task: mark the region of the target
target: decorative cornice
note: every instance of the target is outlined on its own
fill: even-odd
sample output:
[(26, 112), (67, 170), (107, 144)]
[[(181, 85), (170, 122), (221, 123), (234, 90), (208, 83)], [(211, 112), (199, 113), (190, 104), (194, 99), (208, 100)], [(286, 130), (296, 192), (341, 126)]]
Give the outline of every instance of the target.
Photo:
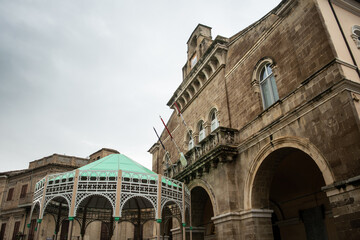
[(179, 87), (177, 89), (167, 104), (169, 107), (173, 108), (174, 102), (177, 102), (180, 108), (180, 109), (184, 109), (189, 104), (196, 94), (200, 92), (207, 84), (217, 74), (219, 69), (224, 66), (226, 61), (226, 57), (227, 47), (226, 48), (227, 39), (222, 37), (218, 36), (213, 42), (204, 55), (198, 62), (190, 72)]

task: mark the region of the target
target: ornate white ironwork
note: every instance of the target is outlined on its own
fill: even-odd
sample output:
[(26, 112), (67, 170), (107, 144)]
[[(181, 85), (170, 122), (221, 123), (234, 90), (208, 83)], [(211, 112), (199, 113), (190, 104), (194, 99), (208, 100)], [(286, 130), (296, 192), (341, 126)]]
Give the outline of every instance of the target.
[[(182, 202), (183, 200), (183, 183), (179, 181), (162, 176), (161, 179), (161, 199), (160, 206), (157, 205), (158, 199), (158, 193), (159, 179), (157, 174), (149, 174), (126, 171), (122, 171), (121, 182), (121, 193), (118, 201), (120, 201), (120, 212), (115, 212), (117, 197), (118, 171), (111, 170), (107, 171), (91, 170), (79, 170), (78, 178), (75, 182), (75, 171), (48, 175), (48, 181), (46, 185), (46, 189), (44, 189), (46, 177), (36, 183), (34, 194), (32, 211), (36, 204), (39, 204), (40, 208), (45, 210), (49, 203), (56, 198), (60, 197), (65, 199), (69, 207), (72, 205), (72, 200), (75, 199), (74, 208), (75, 216), (82, 201), (91, 196), (101, 196), (106, 198), (112, 206), (114, 216), (121, 216), (123, 208), (127, 201), (136, 197), (142, 197), (150, 202), (155, 211), (156, 218), (162, 218), (157, 215), (159, 206), (161, 209), (161, 213), (166, 204), (173, 201), (179, 208), (182, 215), (184, 210)], [(190, 207), (190, 192), (185, 185), (185, 208)], [(76, 181), (77, 182), (76, 194), (73, 199), (73, 195)], [(41, 199), (45, 196), (44, 200)], [(44, 216), (38, 216), (41, 218)]]

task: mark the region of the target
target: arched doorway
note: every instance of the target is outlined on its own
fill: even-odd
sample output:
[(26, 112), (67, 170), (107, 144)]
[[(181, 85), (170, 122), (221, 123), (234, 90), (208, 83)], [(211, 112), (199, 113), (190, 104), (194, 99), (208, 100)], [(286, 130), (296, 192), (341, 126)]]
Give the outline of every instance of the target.
[[(109, 240), (112, 238), (114, 232), (113, 209), (111, 202), (107, 197), (97, 194), (92, 194), (80, 200), (77, 210), (76, 215), (76, 219), (81, 223), (80, 225), (79, 234), (82, 240), (86, 238), (92, 240), (92, 239)], [(77, 234), (75, 230), (73, 236)]]
[(261, 163), (256, 173), (252, 187), (251, 205), (253, 209), (269, 209), (273, 210), (271, 221), (272, 225), (273, 238), (276, 240), (280, 239), (283, 240), (289, 239), (293, 240), (320, 239), (336, 239), (332, 233), (332, 229), (334, 229), (328, 198), (321, 188), (326, 185), (322, 173), (315, 162), (309, 155), (298, 149), (289, 147), (285, 147), (276, 150), (269, 154)]
[[(53, 237), (54, 239), (67, 240), (69, 222), (68, 219), (69, 207), (69, 203), (67, 199), (62, 196), (54, 196), (54, 197), (47, 200), (45, 205), (44, 208), (44, 223), (46, 223), (46, 231), (51, 232), (53, 232), (54, 236)], [(49, 223), (51, 222), (45, 220), (46, 215), (50, 215), (53, 217), (54, 221), (54, 225)], [(51, 234), (47, 234), (46, 237), (51, 236)]]
[(150, 220), (155, 219), (155, 212), (153, 203), (148, 199), (144, 197), (140, 196), (134, 196), (136, 197), (131, 197), (126, 200), (121, 210), (122, 214), (121, 219), (132, 223), (134, 227), (133, 236), (133, 240), (140, 240), (144, 238), (143, 233), (144, 224)]
[(191, 190), (191, 212), (192, 222), (193, 232), (192, 230), (193, 240), (215, 239), (215, 227), (213, 222), (211, 219), (214, 215), (212, 203), (210, 198), (208, 194), (204, 188), (197, 186)]
[(163, 206), (162, 211), (162, 220), (163, 218), (162, 231), (161, 229), (163, 239), (167, 239), (171, 240), (176, 239), (182, 239), (183, 233), (183, 229), (181, 226), (182, 217), (181, 210), (178, 205), (174, 202), (173, 201), (169, 201)]

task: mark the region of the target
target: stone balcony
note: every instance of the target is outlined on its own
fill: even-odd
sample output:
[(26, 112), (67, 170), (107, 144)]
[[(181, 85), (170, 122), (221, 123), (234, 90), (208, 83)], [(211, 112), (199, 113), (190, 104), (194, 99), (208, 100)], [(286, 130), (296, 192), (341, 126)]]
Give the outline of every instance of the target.
[(178, 180), (183, 181), (187, 183), (191, 180), (196, 178), (200, 178), (204, 173), (209, 172), (211, 168), (216, 168), (218, 163), (221, 162), (233, 161), (237, 153), (237, 147), (239, 143), (239, 130), (233, 129), (223, 127), (219, 127), (207, 136), (193, 148), (185, 153), (185, 157), (188, 161), (187, 166), (183, 167), (179, 160), (174, 165), (169, 167), (166, 169), (167, 175)]

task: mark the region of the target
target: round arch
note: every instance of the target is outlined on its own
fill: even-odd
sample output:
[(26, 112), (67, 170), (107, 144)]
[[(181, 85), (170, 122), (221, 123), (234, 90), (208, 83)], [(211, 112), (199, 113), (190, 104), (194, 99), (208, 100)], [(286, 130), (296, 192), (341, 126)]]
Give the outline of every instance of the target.
[(62, 195), (60, 194), (56, 194), (58, 195), (55, 195), (47, 200), (46, 201), (44, 205), (42, 211), (42, 215), (41, 217), (42, 219), (45, 213), (45, 211), (50, 202), (56, 198), (61, 198), (65, 200), (68, 205), (69, 210), (71, 205), (71, 204), (69, 200), (70, 199), (68, 199)]
[(201, 179), (196, 179), (192, 181), (188, 187), (190, 192), (196, 187), (200, 187), (204, 189), (207, 193), (210, 199), (211, 203), (213, 207), (214, 215), (215, 217), (218, 213), (218, 210), (215, 198), (215, 195), (211, 187), (208, 183)]
[(76, 204), (74, 210), (74, 217), (77, 216), (77, 212), (80, 205), (85, 199), (95, 196), (102, 197), (104, 197), (109, 203), (110, 204), (114, 214), (115, 212), (115, 208), (113, 204), (111, 199), (107, 195), (100, 193), (95, 193), (93, 194), (88, 194), (82, 197)]
[(154, 206), (156, 206), (154, 202), (150, 199), (145, 196), (137, 194), (135, 195), (128, 196), (125, 200), (123, 200), (121, 204), (119, 216), (121, 217), (122, 215), (123, 207), (125, 206), (126, 202), (130, 201), (132, 198), (136, 198), (136, 197), (145, 199), (146, 200), (151, 204), (156, 214), (157, 214), (157, 208)]
[(41, 204), (40, 200), (37, 200), (37, 201), (33, 203), (30, 211), (30, 218), (31, 220), (34, 211), (37, 206), (39, 209), (39, 215), (40, 213), (41, 208)]
[(311, 157), (321, 172), (326, 185), (332, 184), (335, 180), (333, 172), (332, 172), (329, 164), (318, 148), (317, 148), (309, 141), (307, 139), (295, 137), (282, 137), (278, 138), (267, 144), (260, 150), (254, 159), (250, 164), (249, 173), (246, 178), (245, 182), (244, 193), (244, 210), (248, 210), (252, 208), (252, 191), (255, 178), (258, 171), (261, 165), (268, 155), (269, 156), (272, 152), (284, 148), (294, 148), (300, 150), (305, 153), (310, 157)]
[(164, 207), (168, 204), (174, 203), (178, 208), (180, 213), (180, 221), (182, 218), (183, 213), (182, 208), (180, 204), (181, 203), (176, 202), (172, 200), (169, 200), (165, 201), (165, 202), (161, 204), (161, 217), (163, 212)]

